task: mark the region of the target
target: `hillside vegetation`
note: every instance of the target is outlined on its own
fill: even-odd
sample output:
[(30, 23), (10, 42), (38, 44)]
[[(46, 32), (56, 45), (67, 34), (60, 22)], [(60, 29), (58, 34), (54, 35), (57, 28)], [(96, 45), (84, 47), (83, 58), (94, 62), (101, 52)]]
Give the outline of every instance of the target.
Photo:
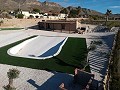
[(115, 50), (113, 52), (113, 60), (112, 58), (113, 61), (111, 66), (110, 64), (110, 72), (111, 70), (110, 74), (111, 72), (111, 77), (110, 90), (119, 90), (120, 88), (120, 31), (119, 31), (117, 36)]

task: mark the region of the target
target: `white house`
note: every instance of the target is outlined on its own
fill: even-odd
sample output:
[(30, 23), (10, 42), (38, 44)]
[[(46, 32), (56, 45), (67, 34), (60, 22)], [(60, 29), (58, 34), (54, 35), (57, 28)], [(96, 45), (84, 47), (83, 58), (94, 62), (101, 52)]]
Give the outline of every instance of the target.
[(44, 16), (48, 16), (48, 13), (44, 13)]
[(24, 15), (24, 18), (29, 18), (30, 17), (37, 18), (41, 18), (46, 19), (47, 18), (51, 20), (54, 19), (52, 20), (60, 19), (64, 19), (69, 16), (67, 15), (69, 14), (61, 14), (63, 13), (59, 14), (57, 15), (59, 16), (54, 16), (50, 15), (49, 17), (48, 13), (41, 14), (37, 13), (31, 13), (28, 11), (21, 11), (20, 13)]
[(37, 13), (31, 13), (27, 11), (21, 11), (21, 14), (25, 15), (24, 16), (24, 18), (29, 18), (27, 17), (33, 16), (33, 18), (40, 18), (44, 15)]
[(21, 11), (21, 14), (25, 15), (24, 16), (24, 18), (28, 18), (30, 16), (28, 11)]
[(55, 20), (60, 18), (57, 16), (49, 16), (47, 17), (51, 20)]
[(68, 14), (66, 14), (60, 13), (58, 16), (59, 19), (66, 19), (64, 18), (68, 17)]
[(56, 16), (52, 16), (52, 15), (47, 17), (51, 20), (54, 19), (52, 20), (60, 19), (64, 19), (68, 17), (68, 14), (59, 14)]

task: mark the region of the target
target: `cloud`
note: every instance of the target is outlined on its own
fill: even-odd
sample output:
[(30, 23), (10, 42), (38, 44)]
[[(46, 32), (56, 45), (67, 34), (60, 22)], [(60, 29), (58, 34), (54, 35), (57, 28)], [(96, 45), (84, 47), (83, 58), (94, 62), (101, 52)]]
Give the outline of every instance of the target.
[(120, 6), (110, 6), (109, 8), (119, 9), (118, 8), (120, 9)]

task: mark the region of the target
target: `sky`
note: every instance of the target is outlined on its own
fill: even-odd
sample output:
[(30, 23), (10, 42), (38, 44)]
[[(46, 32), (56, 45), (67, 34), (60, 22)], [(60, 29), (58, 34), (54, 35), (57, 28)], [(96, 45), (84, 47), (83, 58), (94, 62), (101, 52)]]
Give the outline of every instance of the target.
[[(104, 13), (105, 13), (107, 9), (112, 10), (112, 13), (115, 14), (120, 14), (120, 0), (46, 0), (50, 2), (55, 2), (59, 4), (64, 7), (71, 6), (82, 6), (80, 7), (94, 10)], [(47, 1), (45, 0), (38, 0), (41, 2)]]

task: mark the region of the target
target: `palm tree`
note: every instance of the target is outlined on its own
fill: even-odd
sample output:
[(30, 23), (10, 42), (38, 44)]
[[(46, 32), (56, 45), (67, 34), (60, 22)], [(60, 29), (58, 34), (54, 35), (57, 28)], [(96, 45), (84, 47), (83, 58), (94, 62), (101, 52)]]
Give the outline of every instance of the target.
[(9, 79), (9, 83), (6, 87), (5, 85), (4, 88), (6, 90), (15, 90), (15, 88), (13, 86), (13, 79), (15, 79), (19, 77), (20, 71), (14, 68), (13, 69), (9, 69), (9, 72), (7, 72), (7, 75)]
[(112, 15), (112, 11), (107, 9), (105, 16), (106, 14), (106, 24), (110, 15), (111, 13)]

